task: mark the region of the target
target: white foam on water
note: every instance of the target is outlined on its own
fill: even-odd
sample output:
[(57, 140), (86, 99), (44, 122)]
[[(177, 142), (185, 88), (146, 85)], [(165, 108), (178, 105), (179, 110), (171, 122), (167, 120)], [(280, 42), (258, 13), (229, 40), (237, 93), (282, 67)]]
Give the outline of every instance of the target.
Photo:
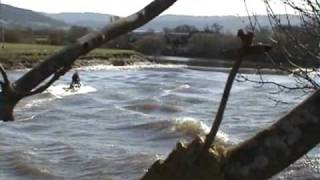
[(29, 121), (34, 119), (35, 117), (35, 115), (32, 116), (24, 118), (20, 118), (18, 121), (22, 122), (23, 121)]
[(183, 90), (184, 89), (188, 89), (192, 87), (188, 84), (184, 84), (182, 85), (181, 85), (173, 89), (170, 89), (164, 90), (160, 96), (166, 96), (176, 91)]
[(164, 68), (170, 68), (174, 69), (175, 68), (180, 68), (187, 67), (184, 65), (170, 65), (156, 64), (140, 63), (136, 63), (136, 64), (124, 66), (103, 65), (98, 65), (88, 66), (77, 68), (78, 70), (87, 71), (107, 70), (133, 70), (149, 68), (155, 68), (159, 69)]
[(57, 98), (51, 97), (50, 98), (36, 99), (31, 100), (22, 107), (25, 108), (29, 108), (40, 105), (46, 102), (52, 101), (53, 100)]
[(196, 119), (189, 117), (183, 117), (175, 119), (174, 125), (175, 125), (172, 130), (176, 131), (186, 131), (192, 134), (199, 135), (207, 133), (210, 130), (208, 126), (202, 122)]
[(48, 93), (54, 96), (50, 96), (46, 98), (41, 98), (30, 100), (24, 106), (23, 104), (23, 108), (29, 108), (41, 105), (41, 104), (52, 101), (58, 98), (59, 99), (64, 97), (69, 96), (80, 94), (85, 94), (98, 91), (94, 88), (95, 87), (82, 85), (81, 88), (80, 88), (76, 90), (68, 90), (69, 85), (65, 84), (58, 84), (60, 85), (55, 85), (51, 86), (44, 92), (42, 93)]
[(57, 98), (62, 98), (68, 96), (76, 95), (79, 94), (85, 94), (98, 91), (93, 87), (91, 86), (82, 85), (79, 89), (75, 90), (70, 90), (68, 89), (69, 85), (65, 84), (61, 84), (53, 86), (52, 86), (47, 89), (47, 93), (48, 92), (53, 95)]
[(320, 83), (320, 69), (315, 69), (317, 70), (313, 69), (304, 68), (302, 69), (296, 69), (292, 71), (293, 73), (288, 76), (291, 77), (295, 77), (295, 73), (300, 74), (302, 74), (304, 77), (304, 74), (307, 74), (312, 79), (318, 83)]
[[(181, 117), (183, 118), (179, 118), (175, 119), (175, 125), (176, 126), (172, 127), (172, 131), (182, 131), (188, 134), (193, 135), (205, 135), (209, 133), (210, 129), (206, 124), (201, 121), (191, 117)], [(227, 134), (221, 131), (221, 130), (219, 131), (218, 132), (217, 137), (221, 139), (225, 142), (229, 142), (230, 140)]]

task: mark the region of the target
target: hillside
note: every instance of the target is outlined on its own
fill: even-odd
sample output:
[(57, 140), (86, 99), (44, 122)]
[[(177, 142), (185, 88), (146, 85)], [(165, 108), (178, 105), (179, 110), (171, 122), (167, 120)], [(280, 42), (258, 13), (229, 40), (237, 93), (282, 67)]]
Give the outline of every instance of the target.
[[(164, 15), (154, 19), (149, 23), (138, 29), (143, 30), (154, 29), (152, 30), (161, 31), (164, 27), (173, 28), (179, 25), (185, 24), (192, 25), (200, 29), (201, 29), (207, 25), (212, 25), (213, 23), (217, 23), (223, 26), (225, 31), (234, 32), (241, 28), (249, 25), (249, 21), (247, 17), (229, 16), (197, 16), (175, 15)], [(110, 22), (112, 15), (108, 14), (90, 13), (60, 13), (58, 14), (46, 14), (50, 17), (74, 25), (78, 25), (85, 26), (93, 28), (100, 28), (106, 24)], [(261, 26), (270, 26), (269, 21), (267, 16), (260, 15), (262, 16), (256, 16)], [(290, 16), (291, 22), (292, 25), (299, 24), (300, 20), (298, 16)], [(286, 17), (284, 15), (280, 17), (283, 22), (286, 22)]]
[[(92, 28), (100, 28), (105, 25), (108, 24), (113, 16), (109, 14), (93, 13), (88, 12), (84, 13), (58, 13), (54, 14), (44, 13), (40, 13), (29, 10), (18, 8), (8, 5), (3, 4), (2, 8), (2, 12), (4, 23), (8, 26), (20, 26), (36, 28), (66, 28), (72, 25), (84, 26)], [(161, 31), (166, 27), (171, 28), (175, 27), (179, 25), (186, 24), (196, 26), (199, 30), (206, 26), (215, 23), (222, 25), (225, 32), (236, 32), (239, 28), (243, 28), (249, 24), (249, 21), (247, 17), (229, 16), (198, 16), (176, 15), (165, 15), (158, 17), (146, 25), (140, 28), (140, 30), (145, 30), (152, 29), (157, 31)], [(257, 18), (261, 26), (270, 26), (269, 21), (267, 16), (259, 15)], [(300, 20), (298, 16), (294, 16), (290, 16), (291, 24), (295, 25), (300, 23)], [(286, 16), (281, 16), (282, 22), (286, 22)]]
[(43, 15), (37, 12), (31, 11), (32, 10), (23, 9), (4, 4), (2, 4), (1, 8), (1, 18), (8, 28), (9, 27), (13, 27), (18, 26), (34, 28), (34, 29), (41, 28), (49, 28), (53, 27), (58, 28), (63, 28), (69, 25), (63, 22)]
[(107, 14), (93, 13), (85, 12), (87, 13), (58, 13), (52, 14), (46, 13), (46, 15), (52, 18), (56, 19), (60, 21), (63, 21), (69, 24), (73, 25), (84, 26), (93, 28), (97, 28), (102, 27), (108, 23), (109, 23), (112, 16), (112, 15)]

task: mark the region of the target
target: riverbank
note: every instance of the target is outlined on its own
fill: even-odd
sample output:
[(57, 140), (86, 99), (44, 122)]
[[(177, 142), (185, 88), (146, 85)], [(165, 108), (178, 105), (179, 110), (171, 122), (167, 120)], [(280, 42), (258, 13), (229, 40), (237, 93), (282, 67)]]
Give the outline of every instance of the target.
[[(216, 59), (194, 58), (185, 57), (165, 56), (149, 56), (148, 58), (152, 60), (152, 62), (158, 63), (161, 64), (170, 64), (187, 65), (189, 69), (199, 70), (204, 71), (228, 72), (230, 71), (233, 65), (234, 61), (230, 60)], [(272, 65), (267, 63), (259, 64), (256, 63), (251, 61), (243, 61), (241, 66), (239, 70), (240, 73), (253, 74), (261, 73), (264, 74), (286, 74), (286, 72), (279, 70), (275, 69)]]
[[(140, 63), (174, 64), (185, 65), (192, 69), (204, 71), (210, 71), (229, 72), (231, 67), (232, 67), (233, 61), (229, 60), (190, 58), (181, 57), (161, 56), (146, 56), (141, 53), (132, 50), (110, 49), (96, 49), (84, 56), (82, 56), (74, 63), (74, 67), (78, 67), (100, 65), (110, 65), (119, 66), (132, 65), (137, 63), (142, 64)], [(4, 48), (0, 48), (0, 63), (7, 69), (19, 69), (32, 68), (40, 62), (44, 60), (49, 56), (57, 52), (63, 48), (63, 46), (42, 45), (34, 44), (21, 44), (5, 43)], [(257, 63), (249, 62), (244, 61), (240, 70), (241, 73), (253, 74), (257, 73)], [(282, 74), (284, 73), (276, 70), (270, 68), (260, 68), (259, 72), (266, 74)]]
[[(0, 63), (7, 69), (16, 69), (31, 68), (49, 56), (57, 52), (63, 48), (63, 46), (40, 45), (36, 44), (21, 44), (5, 43), (4, 48), (0, 48)], [(126, 65), (130, 65), (135, 63), (150, 62), (148, 58), (142, 54), (132, 50), (106, 49), (96, 49), (84, 56), (82, 56), (75, 62), (74, 67), (78, 67), (92, 65), (101, 65), (99, 64), (108, 65), (121, 66)]]

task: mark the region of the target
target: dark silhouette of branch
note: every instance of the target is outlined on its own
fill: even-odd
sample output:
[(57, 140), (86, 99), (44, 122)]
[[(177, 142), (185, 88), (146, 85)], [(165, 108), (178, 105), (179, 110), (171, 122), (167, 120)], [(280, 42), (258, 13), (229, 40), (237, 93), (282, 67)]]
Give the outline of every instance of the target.
[(0, 83), (3, 85), (7, 85), (11, 83), (9, 82), (7, 74), (3, 66), (2, 65), (1, 63), (0, 65), (0, 71), (3, 78), (3, 82)]
[[(273, 58), (271, 54), (267, 53), (266, 52), (267, 59), (270, 61), (274, 68), (278, 69), (289, 74), (294, 75), (297, 79), (298, 80), (303, 79), (307, 82), (315, 88), (313, 89), (318, 89), (320, 88), (320, 84), (314, 80), (314, 79), (309, 76), (309, 72), (305, 69), (304, 71), (303, 68), (299, 68), (299, 66), (295, 66), (294, 64), (292, 65), (298, 69), (298, 71), (280, 66), (275, 63), (275, 59)], [(313, 72), (317, 72), (316, 68)]]
[(261, 80), (254, 80), (250, 79), (247, 77), (241, 74), (239, 74), (237, 80), (239, 82), (249, 82), (259, 84), (261, 88), (262, 87), (265, 85), (270, 84), (278, 87), (282, 89), (293, 90), (299, 90), (303, 89), (314, 90), (316, 89), (312, 86), (305, 85), (301, 86), (295, 85), (297, 86), (289, 86), (281, 84), (276, 82), (270, 81), (266, 81), (262, 78), (259, 79)]
[[(286, 29), (283, 27), (281, 22), (279, 18), (278, 19), (269, 2), (269, 1), (265, 1), (266, 6), (269, 18), (270, 16), (271, 18), (286, 35), (289, 39), (293, 41), (300, 49), (301, 50), (303, 50), (303, 52), (314, 58), (318, 61), (320, 61), (320, 56), (316, 53), (318, 52), (314, 52), (303, 44)], [(307, 10), (303, 9), (298, 6), (293, 2), (289, 0), (286, 0), (287, 4), (293, 8), (294, 9), (298, 10), (299, 12), (304, 13), (305, 16), (312, 18), (314, 16), (310, 16), (308, 12), (307, 14)], [(318, 22), (318, 25), (320, 25), (320, 21), (316, 21)], [(318, 16), (315, 17), (319, 18)]]
[(239, 55), (239, 57), (234, 64), (229, 74), (227, 81), (219, 107), (212, 127), (209, 133), (206, 137), (206, 140), (203, 149), (203, 151), (207, 151), (210, 147), (214, 140), (214, 139), (222, 121), (224, 112), (229, 96), (230, 92), (232, 87), (233, 81), (237, 73), (242, 61), (242, 56)]
[[(250, 25), (251, 30), (254, 34), (256, 27), (255, 29), (256, 26), (255, 25), (257, 24), (253, 25), (253, 20), (252, 22), (251, 16), (249, 12), (249, 7), (248, 9), (247, 1), (245, 0), (243, 0), (245, 7), (248, 18)], [(254, 15), (253, 18), (255, 18)], [(255, 22), (257, 22), (256, 20)]]
[(271, 46), (267, 45), (252, 45), (254, 36), (253, 32), (244, 33), (241, 29), (238, 32), (238, 38), (240, 38), (242, 43), (242, 47), (238, 50), (238, 58), (235, 62), (230, 72), (226, 83), (221, 101), (214, 121), (211, 129), (209, 133), (206, 137), (206, 139), (203, 147), (203, 151), (208, 151), (208, 150), (213, 142), (221, 123), (222, 122), (225, 109), (229, 96), (232, 86), (233, 82), (240, 67), (243, 57), (250, 55), (257, 54), (265, 53), (271, 49)]
[(60, 76), (64, 75), (71, 67), (65, 67), (61, 69), (56, 72), (50, 80), (43, 85), (39, 87), (32, 91), (28, 92), (15, 92), (18, 94), (23, 97), (31, 96), (37, 94), (41, 93), (47, 89), (49, 87), (57, 80), (61, 77)]

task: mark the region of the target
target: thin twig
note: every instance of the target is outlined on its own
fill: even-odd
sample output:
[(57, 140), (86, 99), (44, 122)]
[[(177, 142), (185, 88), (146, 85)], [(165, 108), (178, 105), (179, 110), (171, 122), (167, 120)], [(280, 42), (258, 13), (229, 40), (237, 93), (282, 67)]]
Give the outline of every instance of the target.
[(237, 74), (244, 56), (255, 54), (259, 54), (270, 50), (271, 48), (270, 46), (264, 45), (258, 45), (252, 46), (254, 35), (252, 32), (245, 33), (241, 30), (238, 31), (238, 36), (241, 40), (242, 42), (242, 46), (238, 51), (238, 57), (234, 63), (232, 68), (227, 79), (222, 98), (219, 106), (218, 111), (213, 122), (212, 128), (206, 138), (201, 155), (204, 152), (208, 151), (208, 150), (213, 142), (223, 119), (223, 116), (226, 106), (234, 80)]
[(208, 135), (207, 135), (205, 143), (203, 148), (205, 152), (206, 151), (208, 150), (213, 142), (219, 128), (222, 121), (224, 112), (229, 96), (232, 86), (234, 79), (238, 71), (242, 61), (242, 58), (240, 54), (239, 57), (235, 62), (229, 74), (225, 87), (222, 98), (220, 102), (219, 108), (217, 113), (212, 127)]
[(8, 78), (7, 74), (3, 66), (2, 65), (1, 63), (0, 66), (0, 71), (3, 78), (3, 82), (2, 83), (6, 85), (10, 84), (10, 82)]

